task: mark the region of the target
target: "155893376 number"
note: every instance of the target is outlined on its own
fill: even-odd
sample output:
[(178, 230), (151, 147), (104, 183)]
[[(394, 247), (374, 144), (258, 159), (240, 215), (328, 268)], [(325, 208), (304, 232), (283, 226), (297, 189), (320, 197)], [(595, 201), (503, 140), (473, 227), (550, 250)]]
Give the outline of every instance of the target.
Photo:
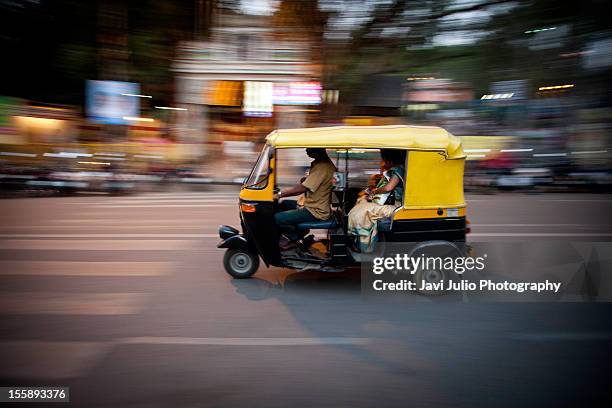
[(69, 387), (0, 387), (0, 402), (21, 401), (49, 401), (56, 401), (69, 402)]
[(50, 399), (65, 398), (65, 390), (61, 389), (16, 389), (12, 390), (9, 390), (9, 398), (14, 399)]

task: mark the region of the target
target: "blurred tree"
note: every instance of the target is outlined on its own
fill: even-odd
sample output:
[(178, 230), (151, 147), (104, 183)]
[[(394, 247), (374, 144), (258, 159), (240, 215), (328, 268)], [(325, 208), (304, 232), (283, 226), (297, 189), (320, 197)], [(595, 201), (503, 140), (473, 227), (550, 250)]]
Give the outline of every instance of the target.
[[(348, 39), (333, 39), (329, 41), (325, 58), (330, 68), (327, 77), (328, 86), (343, 89), (346, 96), (371, 75), (377, 73), (402, 74), (436, 73), (443, 76), (471, 82), (478, 91), (485, 91), (491, 81), (528, 78), (535, 83), (556, 82), (580, 76), (580, 58), (568, 58), (560, 56), (582, 51), (595, 34), (609, 30), (603, 0), (574, 3), (559, 2), (554, 0), (502, 0), (462, 1), (393, 0), (361, 3), (366, 10), (347, 14), (328, 29), (351, 25), (351, 20), (363, 21), (352, 30)], [(333, 5), (340, 15), (346, 10), (357, 9), (355, 0), (338, 1), (329, 0), (326, 5)], [(529, 31), (547, 27), (557, 27), (555, 40), (546, 40), (545, 35)], [(541, 36), (541, 41), (557, 42), (551, 46), (537, 46)]]
[(194, 37), (198, 3), (215, 3), (211, 0), (134, 0), (129, 2), (116, 0), (100, 0), (96, 2), (87, 2), (72, 0), (54, 0), (39, 2), (13, 0), (0, 2), (0, 38), (5, 74), (9, 79), (1, 82), (0, 94), (13, 95), (48, 103), (65, 103), (81, 105), (84, 99), (84, 84), (87, 79), (110, 79), (140, 82), (144, 90), (156, 96), (161, 103), (170, 102), (172, 98), (172, 75), (170, 67), (177, 41)]

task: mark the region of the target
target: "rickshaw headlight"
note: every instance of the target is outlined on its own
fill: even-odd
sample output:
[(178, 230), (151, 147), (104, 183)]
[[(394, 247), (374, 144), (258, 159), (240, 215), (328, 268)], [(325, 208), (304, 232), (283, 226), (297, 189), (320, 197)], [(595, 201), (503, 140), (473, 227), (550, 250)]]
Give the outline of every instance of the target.
[(256, 211), (256, 207), (254, 204), (242, 203), (241, 204), (241, 210), (242, 212), (251, 213)]

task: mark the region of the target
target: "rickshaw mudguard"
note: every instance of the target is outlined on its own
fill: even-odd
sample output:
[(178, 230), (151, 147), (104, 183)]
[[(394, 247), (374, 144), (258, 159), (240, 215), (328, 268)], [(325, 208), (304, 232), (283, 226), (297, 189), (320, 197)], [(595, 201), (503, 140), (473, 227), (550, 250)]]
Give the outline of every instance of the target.
[(216, 248), (235, 249), (252, 250), (253, 248), (245, 237), (241, 234), (237, 234), (225, 239), (218, 244)]
[[(219, 234), (222, 240), (217, 246), (217, 248), (232, 249), (239, 249), (251, 252), (261, 256), (257, 248), (247, 234), (240, 233), (240, 231), (230, 226), (225, 225), (221, 225), (219, 229)], [(262, 257), (267, 267), (271, 264)], [(278, 266), (277, 264), (273, 264), (274, 266)]]

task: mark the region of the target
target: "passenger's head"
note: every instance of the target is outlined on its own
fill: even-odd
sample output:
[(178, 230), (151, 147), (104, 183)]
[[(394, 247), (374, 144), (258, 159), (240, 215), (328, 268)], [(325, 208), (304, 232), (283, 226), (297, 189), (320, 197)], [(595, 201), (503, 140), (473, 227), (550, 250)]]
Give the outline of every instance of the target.
[(306, 150), (306, 154), (311, 158), (316, 159), (314, 160), (328, 158), (327, 151), (323, 148), (307, 148)]
[(386, 170), (396, 166), (404, 165), (406, 156), (406, 152), (402, 150), (392, 149), (381, 149), (380, 154), (381, 154), (382, 164), (383, 169)]

